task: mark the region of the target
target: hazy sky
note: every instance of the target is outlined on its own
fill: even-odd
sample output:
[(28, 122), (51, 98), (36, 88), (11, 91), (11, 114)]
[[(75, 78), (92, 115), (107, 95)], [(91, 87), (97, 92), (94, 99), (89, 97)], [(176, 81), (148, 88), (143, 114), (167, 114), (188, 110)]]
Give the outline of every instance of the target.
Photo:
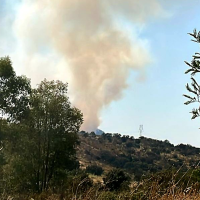
[(192, 107), (183, 105), (185, 98), (181, 95), (186, 93), (185, 84), (190, 81), (190, 76), (183, 74), (187, 68), (183, 60), (191, 61), (193, 53), (199, 51), (199, 45), (190, 41), (191, 37), (186, 34), (194, 29), (200, 30), (200, 19), (199, 10), (200, 2), (196, 0), (191, 1), (185, 0), (169, 1), (143, 0), (106, 0), (64, 0), (51, 1), (45, 0), (0, 0), (0, 56), (10, 55), (13, 65), (18, 74), (24, 74), (31, 78), (34, 86), (44, 78), (53, 79), (60, 79), (69, 83), (69, 87), (71, 98), (75, 105), (84, 111), (86, 118), (85, 128), (91, 129), (98, 126), (105, 132), (127, 134), (139, 137), (139, 125), (143, 125), (144, 129), (143, 136), (164, 140), (166, 139), (175, 144), (183, 143), (190, 144), (200, 147), (200, 119), (192, 120), (190, 112)]

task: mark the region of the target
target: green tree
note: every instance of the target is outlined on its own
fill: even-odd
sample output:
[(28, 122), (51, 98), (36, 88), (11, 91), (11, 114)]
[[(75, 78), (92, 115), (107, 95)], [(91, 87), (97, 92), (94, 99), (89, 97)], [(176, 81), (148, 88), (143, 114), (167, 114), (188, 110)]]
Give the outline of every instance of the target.
[[(189, 92), (192, 95), (188, 95), (184, 94), (184, 95), (188, 100), (183, 104), (187, 105), (193, 103), (200, 103), (200, 86), (194, 77), (196, 74), (200, 72), (200, 53), (195, 53), (195, 55), (193, 55), (193, 58), (190, 64), (186, 60), (185, 62), (189, 67), (185, 73), (186, 74), (190, 73), (189, 74), (191, 75), (191, 78), (192, 82), (190, 86), (187, 82), (186, 88)], [(194, 33), (188, 33), (194, 38), (191, 40), (197, 43), (200, 43), (200, 32), (197, 32), (196, 29), (192, 32)], [(200, 107), (198, 108), (193, 108), (191, 112), (192, 114), (192, 119), (196, 119), (195, 118), (200, 116)]]
[[(11, 146), (17, 143), (14, 149), (16, 153), (10, 152), (11, 154), (7, 171), (12, 171), (8, 178), (13, 176), (11, 185), (20, 185), (17, 189), (22, 191), (22, 189), (36, 191), (40, 192), (47, 189), (53, 184), (59, 186), (65, 178), (68, 171), (79, 167), (79, 164), (76, 158), (76, 146), (78, 143), (78, 132), (83, 120), (81, 111), (76, 108), (72, 107), (67, 96), (67, 84), (65, 84), (60, 81), (51, 81), (43, 80), (37, 89), (32, 90), (30, 101), (30, 106), (29, 117), (22, 124), (12, 124), (10, 132), (10, 137), (9, 141), (12, 141)], [(12, 138), (16, 136), (16, 139)]]
[[(5, 150), (8, 149), (10, 153), (16, 145), (16, 137), (17, 133), (13, 134), (13, 137), (10, 137), (12, 128), (27, 118), (30, 108), (29, 102), (30, 98), (31, 91), (30, 80), (23, 76), (17, 76), (13, 69), (11, 61), (9, 57), (2, 57), (0, 60), (0, 151), (0, 183), (1, 191), (5, 189), (6, 182), (4, 178), (6, 173), (4, 166), (8, 167), (7, 163), (10, 158), (8, 155), (13, 155), (11, 154), (6, 154), (9, 153)], [(13, 139), (12, 143), (14, 144), (13, 146), (9, 145), (9, 139)], [(9, 150), (8, 145), (10, 148)]]
[(51, 179), (56, 180), (60, 180), (64, 175), (67, 170), (71, 170), (78, 167), (78, 163), (76, 159), (76, 146), (78, 143), (78, 133), (81, 125), (83, 121), (83, 117), (81, 112), (76, 107), (72, 107), (67, 96), (67, 84), (65, 84), (60, 81), (51, 81), (43, 80), (37, 89), (33, 90), (31, 98), (31, 108), (30, 126), (34, 131), (32, 140), (34, 141), (35, 145), (35, 159), (36, 169), (35, 173), (36, 179), (36, 183), (39, 191), (47, 189), (51, 181)]
[(79, 142), (77, 134), (83, 121), (83, 115), (79, 110), (71, 105), (67, 96), (67, 89), (68, 85), (59, 81), (49, 81), (45, 80), (40, 83), (36, 89), (31, 89), (29, 80), (24, 76), (16, 76), (9, 57), (0, 58), (0, 110), (1, 114), (0, 123), (0, 142), (3, 141), (3, 149), (0, 156), (0, 162), (1, 166), (0, 170), (3, 174), (3, 178), (4, 188), (11, 192), (22, 191), (36, 191), (40, 192), (47, 189), (53, 185), (60, 186), (66, 178), (68, 171), (80, 167), (76, 157), (76, 147)]
[(9, 57), (3, 57), (1, 58), (0, 59), (0, 108), (1, 116), (6, 116), (6, 118), (10, 121), (14, 122), (18, 122), (26, 118), (29, 110), (29, 103), (30, 95), (31, 91), (30, 80), (28, 79), (24, 76), (16, 76), (12, 66), (12, 63)]

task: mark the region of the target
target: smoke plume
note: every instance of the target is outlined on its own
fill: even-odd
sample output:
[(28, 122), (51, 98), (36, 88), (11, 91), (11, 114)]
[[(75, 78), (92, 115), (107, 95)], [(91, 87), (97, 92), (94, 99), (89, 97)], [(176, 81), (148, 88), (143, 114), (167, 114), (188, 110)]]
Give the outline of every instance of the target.
[(84, 123), (82, 129), (89, 131), (94, 130), (100, 125), (99, 115), (102, 109), (107, 106), (113, 101), (117, 100), (122, 97), (122, 92), (128, 86), (126, 81), (131, 69), (143, 69), (151, 60), (148, 50), (146, 40), (141, 39), (138, 35), (147, 21), (161, 16), (164, 12), (157, 0), (52, 0), (25, 0), (20, 3), (13, 27), (18, 43), (17, 53), (14, 56), (18, 58), (18, 65), (25, 65), (24, 71), (35, 82), (39, 83), (42, 77), (66, 80), (69, 84), (70, 93), (74, 105), (81, 109), (84, 115)]

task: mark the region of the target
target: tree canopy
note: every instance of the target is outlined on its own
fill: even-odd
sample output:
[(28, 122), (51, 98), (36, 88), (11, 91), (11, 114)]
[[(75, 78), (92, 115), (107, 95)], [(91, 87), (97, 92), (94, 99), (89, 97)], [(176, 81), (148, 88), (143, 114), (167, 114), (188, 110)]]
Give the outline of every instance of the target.
[(79, 142), (77, 134), (83, 121), (83, 116), (80, 110), (72, 106), (67, 95), (68, 84), (60, 81), (51, 81), (43, 80), (35, 89), (31, 89), (30, 80), (23, 76), (17, 76), (13, 69), (11, 61), (9, 57), (0, 58), (0, 110), (2, 114), (0, 120), (0, 139), (3, 143), (4, 147), (0, 156), (0, 160), (3, 183), (11, 191), (20, 191), (27, 190), (40, 192), (49, 188), (52, 183), (61, 183), (66, 176), (68, 171), (80, 167), (76, 157), (76, 147)]
[(4, 58), (0, 58), (0, 108), (1, 114), (5, 116), (11, 121), (20, 121), (25, 118), (26, 118), (29, 108), (29, 104), (30, 96), (31, 91), (30, 80), (28, 79), (24, 76), (16, 76), (16, 74), (13, 69), (12, 64), (12, 63), (9, 57), (2, 57)]

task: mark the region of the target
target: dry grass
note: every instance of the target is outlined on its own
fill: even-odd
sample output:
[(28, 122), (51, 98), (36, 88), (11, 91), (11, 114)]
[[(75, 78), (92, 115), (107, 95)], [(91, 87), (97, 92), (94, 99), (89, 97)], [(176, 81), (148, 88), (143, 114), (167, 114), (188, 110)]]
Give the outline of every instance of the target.
[[(96, 181), (92, 187), (86, 187), (88, 179), (84, 179), (76, 185), (72, 184), (71, 188), (66, 189), (58, 194), (54, 194), (50, 191), (41, 194), (29, 195), (25, 196), (19, 195), (14, 197), (8, 196), (1, 196), (0, 200), (200, 200), (200, 182), (192, 182), (191, 179), (194, 171), (199, 167), (199, 163), (193, 170), (189, 170), (184, 173), (180, 173), (181, 168), (174, 172), (166, 174), (164, 173), (160, 175), (156, 176), (152, 176), (143, 180), (139, 182), (132, 182), (131, 186), (129, 191), (121, 191), (111, 192), (107, 190), (103, 186), (101, 181), (101, 177), (93, 176), (89, 178), (96, 179)], [(187, 179), (183, 179), (187, 176)]]
[(160, 190), (160, 186), (156, 183), (155, 182), (145, 190), (141, 190), (140, 187), (144, 187), (143, 184), (145, 183), (138, 183), (140, 184), (134, 186), (130, 191), (115, 192), (111, 192), (104, 190), (103, 191), (100, 187), (94, 186), (90, 188), (86, 191), (83, 193), (79, 193), (79, 188), (81, 184), (85, 184), (83, 180), (75, 190), (74, 188), (74, 193), (64, 192), (61, 194), (55, 194), (45, 193), (38, 195), (31, 195), (24, 197), (20, 196), (14, 198), (10, 196), (6, 198), (3, 199), (8, 200), (196, 200), (200, 199), (200, 191), (196, 189), (196, 185), (194, 184), (193, 186), (189, 187), (183, 191), (179, 188), (175, 186), (170, 186), (172, 187), (166, 188), (164, 195)]

